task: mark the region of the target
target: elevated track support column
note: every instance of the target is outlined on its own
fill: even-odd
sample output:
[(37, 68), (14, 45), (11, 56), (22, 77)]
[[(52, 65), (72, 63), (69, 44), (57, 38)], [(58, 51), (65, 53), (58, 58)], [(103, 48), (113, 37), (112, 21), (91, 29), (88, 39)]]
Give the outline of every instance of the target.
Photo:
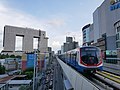
[(62, 68), (64, 72), (67, 77), (67, 78), (71, 84), (74, 89), (75, 90), (100, 90), (98, 88), (91, 83), (90, 82), (90, 81), (85, 78), (79, 73), (75, 70), (66, 64), (58, 58), (57, 59)]

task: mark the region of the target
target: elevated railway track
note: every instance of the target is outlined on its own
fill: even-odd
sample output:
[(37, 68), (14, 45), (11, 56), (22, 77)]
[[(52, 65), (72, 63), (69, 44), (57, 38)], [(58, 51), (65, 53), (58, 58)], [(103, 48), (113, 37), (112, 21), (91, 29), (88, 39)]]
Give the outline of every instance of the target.
[(114, 74), (103, 71), (101, 72), (97, 72), (97, 74), (98, 74), (113, 81), (119, 84), (120, 84), (120, 76), (114, 75)]
[(113, 73), (109, 73), (104, 71), (100, 72), (96, 72), (95, 74), (87, 74), (89, 75), (82, 74), (80, 73), (70, 66), (66, 64), (58, 58), (57, 59), (61, 66), (64, 72), (71, 84), (74, 89), (75, 90), (87, 90), (89, 87), (89, 90), (120, 90), (120, 76), (112, 74)]
[(100, 72), (97, 72), (93, 74), (92, 73), (89, 77), (84, 75), (86, 77), (94, 83), (97, 83), (98, 88), (100, 86), (104, 88), (106, 90), (120, 90), (120, 76), (115, 75), (104, 71)]

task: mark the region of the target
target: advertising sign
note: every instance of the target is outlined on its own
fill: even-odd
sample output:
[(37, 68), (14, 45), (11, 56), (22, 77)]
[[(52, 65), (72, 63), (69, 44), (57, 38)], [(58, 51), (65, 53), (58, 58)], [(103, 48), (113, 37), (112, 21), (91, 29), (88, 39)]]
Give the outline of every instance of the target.
[(117, 50), (106, 50), (106, 55), (117, 55)]
[(27, 68), (34, 67), (34, 60), (38, 59), (37, 58), (36, 54), (27, 54)]
[(116, 9), (120, 8), (120, 0), (111, 0), (110, 2), (111, 6), (110, 4), (110, 10), (112, 11)]

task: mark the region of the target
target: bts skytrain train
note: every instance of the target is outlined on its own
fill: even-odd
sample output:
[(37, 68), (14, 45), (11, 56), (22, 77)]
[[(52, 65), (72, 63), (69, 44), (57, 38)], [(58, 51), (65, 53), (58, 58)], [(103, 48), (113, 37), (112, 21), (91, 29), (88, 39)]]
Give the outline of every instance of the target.
[(66, 63), (70, 65), (79, 71), (84, 73), (85, 72), (96, 72), (98, 69), (98, 71), (102, 71), (103, 69), (102, 70), (103, 65), (102, 58), (102, 54), (100, 49), (96, 47), (92, 46), (85, 46), (77, 48), (76, 49), (68, 51), (63, 54), (58, 55), (58, 58)]

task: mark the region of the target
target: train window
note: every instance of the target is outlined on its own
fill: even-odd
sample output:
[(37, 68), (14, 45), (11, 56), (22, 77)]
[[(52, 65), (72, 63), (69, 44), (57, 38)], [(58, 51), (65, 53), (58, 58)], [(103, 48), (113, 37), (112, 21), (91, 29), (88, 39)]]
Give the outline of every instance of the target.
[(79, 51), (75, 54), (77, 54), (76, 59), (77, 62), (79, 59)]
[(70, 52), (69, 57), (70, 63), (71, 61), (71, 56), (72, 56)]
[(89, 64), (97, 64), (98, 63), (100, 59), (99, 60), (100, 56), (100, 50), (96, 48), (82, 48), (81, 51), (81, 58), (84, 63)]
[(71, 55), (72, 60), (76, 60), (77, 53), (74, 53), (72, 54)]

